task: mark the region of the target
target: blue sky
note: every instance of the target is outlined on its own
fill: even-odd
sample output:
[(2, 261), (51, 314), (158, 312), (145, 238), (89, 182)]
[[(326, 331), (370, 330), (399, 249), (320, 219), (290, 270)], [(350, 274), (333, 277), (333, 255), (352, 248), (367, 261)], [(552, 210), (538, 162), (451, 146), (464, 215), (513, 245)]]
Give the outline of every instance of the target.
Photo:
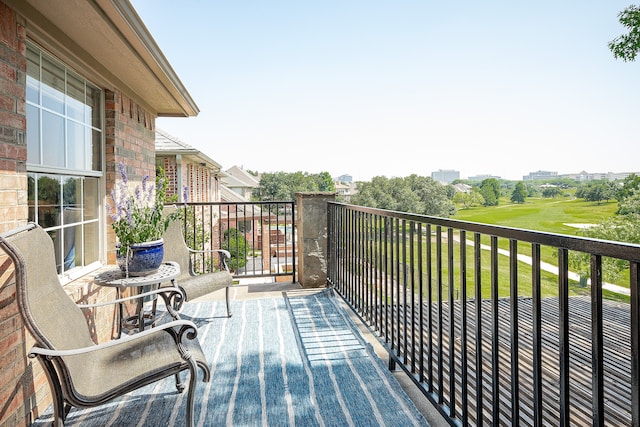
[(201, 111), (196, 118), (159, 118), (156, 125), (205, 153), (226, 168), (236, 165), (262, 172), (328, 172), (333, 176), (349, 173), (356, 180), (416, 174), (426, 176), (439, 169), (457, 169), (463, 178), (486, 173), (516, 180), (532, 171), (549, 170), (560, 173), (640, 171), (640, 62), (627, 63), (614, 59), (606, 44), (624, 31), (616, 16), (632, 0), (540, 0), (526, 3), (502, 0), (472, 1), (380, 0), (183, 0), (131, 0), (135, 8)]

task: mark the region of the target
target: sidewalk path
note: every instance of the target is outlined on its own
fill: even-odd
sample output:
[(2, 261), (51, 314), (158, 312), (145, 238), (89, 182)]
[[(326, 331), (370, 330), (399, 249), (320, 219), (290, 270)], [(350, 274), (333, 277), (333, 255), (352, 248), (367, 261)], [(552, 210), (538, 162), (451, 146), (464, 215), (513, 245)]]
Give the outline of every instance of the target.
[[(609, 291), (629, 296), (630, 294), (630, 289), (614, 284), (603, 282), (602, 289)], [(554, 265), (545, 262), (541, 262), (541, 269), (556, 275), (558, 275), (559, 271), (558, 267)], [(522, 254), (518, 254), (517, 259), (522, 262), (532, 265), (532, 257)], [(579, 275), (574, 272), (569, 272), (568, 275), (569, 279), (579, 281)], [(502, 249), (498, 249), (498, 253), (505, 256), (509, 256), (510, 255), (509, 251)], [(490, 250), (490, 246), (482, 244), (480, 249), (486, 250)], [(471, 240), (467, 240), (467, 246), (473, 246), (474, 242)], [(590, 280), (586, 283), (590, 284)]]

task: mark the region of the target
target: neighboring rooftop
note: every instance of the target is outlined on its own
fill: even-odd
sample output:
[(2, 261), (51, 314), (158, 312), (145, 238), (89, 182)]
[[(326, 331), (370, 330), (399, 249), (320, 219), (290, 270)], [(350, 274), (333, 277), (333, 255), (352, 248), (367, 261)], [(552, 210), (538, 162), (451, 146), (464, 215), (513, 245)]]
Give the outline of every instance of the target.
[(214, 169), (221, 170), (222, 166), (218, 163), (197, 149), (176, 137), (161, 129), (156, 129), (155, 144), (156, 153), (163, 155), (180, 155), (190, 157), (190, 160), (199, 163), (203, 166), (206, 166)]

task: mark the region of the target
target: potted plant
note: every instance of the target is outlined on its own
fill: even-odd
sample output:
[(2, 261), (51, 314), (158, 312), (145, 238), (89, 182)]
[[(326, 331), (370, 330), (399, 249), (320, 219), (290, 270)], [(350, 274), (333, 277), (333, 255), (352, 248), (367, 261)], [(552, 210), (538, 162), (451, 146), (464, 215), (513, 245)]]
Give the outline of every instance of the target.
[(156, 175), (155, 185), (149, 182), (149, 176), (144, 177), (141, 184), (136, 186), (134, 190), (130, 190), (125, 166), (119, 162), (118, 167), (121, 179), (117, 187), (111, 191), (111, 202), (108, 206), (109, 214), (112, 220), (112, 227), (118, 240), (116, 258), (121, 269), (126, 276), (143, 276), (156, 272), (163, 260), (164, 252), (162, 237), (171, 220), (178, 219), (180, 210), (170, 215), (163, 215), (163, 208), (167, 199), (166, 192), (168, 184), (163, 168), (158, 168)]

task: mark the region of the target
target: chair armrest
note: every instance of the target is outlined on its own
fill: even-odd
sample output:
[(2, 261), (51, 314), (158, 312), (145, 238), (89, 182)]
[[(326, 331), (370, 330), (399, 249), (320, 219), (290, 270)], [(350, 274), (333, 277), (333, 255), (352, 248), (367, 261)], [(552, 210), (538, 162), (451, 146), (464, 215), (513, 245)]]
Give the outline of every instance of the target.
[(88, 308), (92, 308), (115, 304), (119, 303), (138, 299), (143, 298), (147, 296), (158, 294), (165, 294), (176, 293), (180, 294), (180, 297), (184, 300), (185, 296), (183, 290), (178, 287), (162, 287), (157, 289), (131, 296), (108, 301), (99, 303), (87, 304), (76, 304), (76, 306), (82, 309)]
[(180, 328), (180, 332), (177, 334), (181, 337), (188, 330), (194, 330), (188, 336), (191, 340), (197, 336), (197, 328), (194, 322), (186, 320), (175, 320), (132, 335), (124, 335), (122, 338), (87, 347), (65, 350), (59, 350), (47, 349), (39, 347), (32, 347), (28, 355), (31, 358), (41, 355), (48, 357), (56, 357), (69, 356), (83, 354), (129, 343), (134, 342), (149, 335), (164, 332), (175, 333), (175, 328)]

